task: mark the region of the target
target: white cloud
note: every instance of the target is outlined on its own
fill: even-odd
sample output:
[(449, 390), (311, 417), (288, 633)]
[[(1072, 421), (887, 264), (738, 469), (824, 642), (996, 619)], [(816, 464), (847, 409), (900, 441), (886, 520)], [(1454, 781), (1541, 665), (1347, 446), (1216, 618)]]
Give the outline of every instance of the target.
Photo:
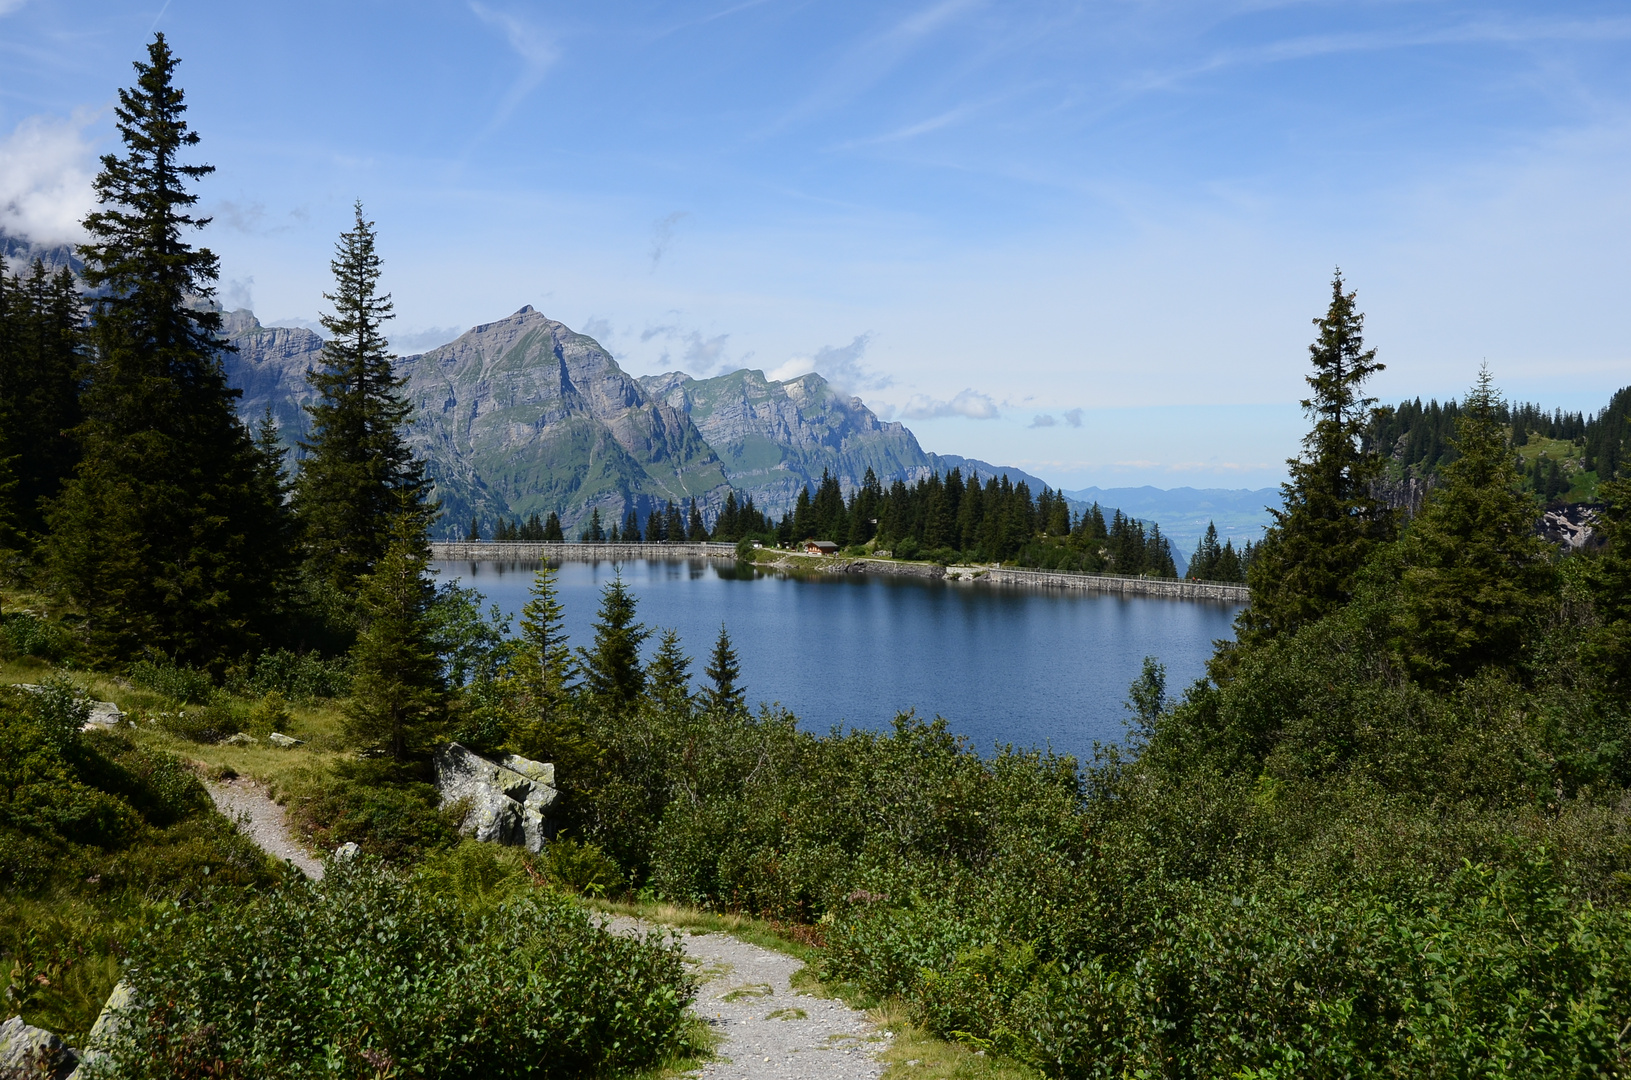
[(857, 336), (845, 346), (823, 346), (810, 356), (794, 356), (767, 375), (772, 381), (786, 381), (814, 371), (819, 373), (836, 388), (846, 393), (855, 394), (859, 391), (882, 389), (893, 385), (893, 378), (875, 371), (860, 362), (870, 344), (873, 336), (869, 331)]
[(730, 335), (726, 334), (705, 339), (700, 332), (692, 331), (685, 339), (684, 367), (687, 372), (696, 377), (705, 377), (726, 366), (725, 347)]
[(225, 310), (253, 309), (253, 275), (240, 279), (228, 279), (220, 287), (217, 299)]
[(391, 348), (404, 355), (428, 351), (455, 340), (464, 332), (461, 328), (450, 326), (445, 327), (429, 327), (419, 330), (390, 333), (389, 340)]
[(1075, 428), (1080, 428), (1083, 426), (1084, 410), (1080, 408), (1076, 408), (1066, 411), (1062, 414), (1066, 424), (1070, 427)]
[(95, 202), (91, 186), (94, 152), (82, 135), (95, 116), (81, 110), (67, 120), (46, 116), (26, 117), (0, 144), (0, 230), (41, 243), (73, 242), (84, 238), (79, 223)]
[(1033, 417), (1031, 422), (1028, 426), (1031, 428), (1047, 428), (1057, 426), (1058, 422), (1056, 418), (1049, 414), (1038, 414)]
[(996, 403), (990, 396), (967, 387), (948, 401), (940, 401), (924, 395), (915, 395), (907, 401), (899, 414), (906, 419), (922, 420), (958, 416), (974, 419), (994, 419), (1000, 416)]
[(6, 15), (22, 7), (26, 0), (0, 0), (0, 16)]

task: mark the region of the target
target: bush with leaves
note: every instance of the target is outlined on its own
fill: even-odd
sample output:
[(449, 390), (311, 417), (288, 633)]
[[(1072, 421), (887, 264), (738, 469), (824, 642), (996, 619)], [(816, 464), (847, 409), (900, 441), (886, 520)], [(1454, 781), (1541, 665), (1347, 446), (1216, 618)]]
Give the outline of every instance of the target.
[(172, 911), (134, 942), (126, 977), (143, 1009), (131, 1016), (112, 1052), (113, 1071), (128, 1080), (199, 1077), (301, 1078), (333, 1075), (397, 1075), (427, 1078), (577, 1077), (646, 1068), (684, 1046), (689, 1028), (685, 1011), (695, 991), (677, 942), (661, 936), (623, 937), (599, 928), (577, 904), (546, 890), (533, 890), (479, 915), (369, 861), (332, 865), (324, 882), (296, 882), (243, 903), (206, 904)]

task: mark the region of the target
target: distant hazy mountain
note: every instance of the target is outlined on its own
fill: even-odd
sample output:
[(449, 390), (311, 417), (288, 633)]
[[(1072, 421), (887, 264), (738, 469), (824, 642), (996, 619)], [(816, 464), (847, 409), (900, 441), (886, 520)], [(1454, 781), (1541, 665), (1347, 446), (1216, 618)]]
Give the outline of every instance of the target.
[(83, 271), (83, 264), (70, 244), (43, 244), (7, 234), (0, 230), (0, 256), (4, 261), (7, 275), (27, 275), (36, 257), (40, 260), (48, 273), (54, 274), (63, 267), (67, 267), (77, 275)]
[(1247, 540), (1256, 542), (1272, 520), (1267, 507), (1281, 505), (1279, 488), (1249, 489), (1198, 489), (1187, 487), (1164, 489), (1146, 486), (1130, 488), (1087, 488), (1065, 492), (1067, 498), (1087, 503), (1098, 502), (1105, 507), (1118, 507), (1125, 513), (1141, 519), (1155, 521), (1185, 557), (1192, 554), (1209, 521), (1216, 522), (1220, 540), (1232, 539), (1238, 548)]
[(910, 431), (899, 423), (882, 423), (859, 399), (841, 394), (814, 372), (785, 382), (769, 381), (760, 370), (742, 370), (700, 381), (678, 371), (637, 380), (649, 394), (688, 415), (719, 457), (734, 488), (753, 497), (759, 508), (778, 516), (792, 508), (800, 490), (819, 481), (824, 471), (830, 471), (847, 491), (859, 485), (869, 467), (886, 484), (897, 477), (910, 480), (927, 475), (933, 465)]

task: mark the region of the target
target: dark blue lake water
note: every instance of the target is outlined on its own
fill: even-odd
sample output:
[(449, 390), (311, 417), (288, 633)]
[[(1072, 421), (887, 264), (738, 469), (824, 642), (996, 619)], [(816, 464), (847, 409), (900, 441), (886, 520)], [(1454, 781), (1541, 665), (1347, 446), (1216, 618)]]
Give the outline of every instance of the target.
[[(749, 702), (778, 702), (795, 714), (807, 730), (824, 731), (838, 723), (884, 729), (898, 711), (915, 708), (924, 718), (940, 715), (984, 753), (1000, 742), (1088, 756), (1094, 743), (1123, 739), (1126, 695), (1147, 654), (1167, 665), (1169, 690), (1177, 692), (1202, 675), (1214, 639), (1231, 636), (1236, 605), (980, 585), (950, 585), (924, 579), (845, 575), (798, 579), (769, 575), (738, 577), (730, 563), (699, 561), (630, 561), (619, 566), (648, 627), (678, 630), (699, 676), (723, 620), (739, 655)], [(573, 645), (588, 644), (602, 589), (619, 569), (610, 563), (564, 562), (556, 577)], [(536, 564), (446, 563), (439, 570), (479, 590), (513, 617), (525, 603)]]

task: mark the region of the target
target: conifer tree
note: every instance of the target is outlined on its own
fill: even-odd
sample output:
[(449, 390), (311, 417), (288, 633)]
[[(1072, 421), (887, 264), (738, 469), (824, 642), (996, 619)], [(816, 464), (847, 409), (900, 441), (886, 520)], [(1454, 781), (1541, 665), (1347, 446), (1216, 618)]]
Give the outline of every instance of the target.
[(693, 543), (704, 542), (708, 540), (708, 532), (694, 497), (690, 501), (686, 533), (686, 540)]
[(340, 236), (331, 265), (337, 291), (323, 295), (334, 306), (334, 314), (320, 316), (329, 337), (308, 379), (320, 398), (306, 408), (311, 418), (311, 442), (304, 442), (295, 501), (304, 530), (308, 556), (318, 573), (345, 588), (371, 569), (387, 548), (393, 530), (415, 527), (423, 538), (440, 509), (430, 501), (430, 480), (402, 434), (413, 408), (400, 394), (406, 380), (395, 375), (382, 325), (394, 315), (391, 296), (377, 292), (383, 264), (375, 249), (374, 223), (365, 220), (360, 202), (354, 205), (354, 227)]
[(606, 535), (603, 529), (598, 507), (593, 509), (589, 521), (580, 534), (580, 542), (597, 544), (606, 542)]
[(557, 512), (551, 510), (543, 526), (543, 533), (542, 542), (549, 543), (565, 543), (564, 532)]
[(537, 722), (548, 723), (558, 716), (569, 700), (573, 676), (573, 663), (564, 626), (564, 611), (558, 597), (554, 568), (544, 564), (535, 574), (528, 601), (521, 610), (519, 647), (514, 664), (530, 718)]
[(678, 632), (669, 628), (661, 633), (658, 646), (647, 669), (647, 694), (654, 702), (672, 711), (678, 711), (690, 705), (690, 675), (691, 659), (684, 653)]
[(641, 536), (637, 513), (632, 503), (625, 516), (621, 531), (620, 538), (626, 542), (637, 543), (641, 541)]
[(1364, 349), (1363, 316), (1356, 308), (1356, 292), (1345, 292), (1340, 271), (1333, 277), (1331, 301), (1325, 316), (1314, 321), (1320, 332), (1309, 350), (1315, 372), (1305, 378), (1314, 393), (1301, 404), (1314, 425), (1303, 441), (1304, 454), (1288, 461), (1291, 478), (1282, 488), (1284, 508), (1271, 511), (1276, 521), (1258, 548), (1251, 572), (1252, 601), (1237, 623), (1241, 642), (1292, 632), (1348, 602), (1359, 570), (1377, 544), (1391, 536), (1391, 518), (1370, 491), (1383, 466), (1380, 456), (1364, 449), (1360, 439), (1370, 419), (1374, 399), (1361, 397), (1364, 381), (1384, 367), (1375, 360), (1375, 349)]
[(441, 663), (433, 644), (429, 610), (435, 595), (418, 535), (421, 527), (411, 508), (374, 568), (359, 580), (359, 603), (363, 626), (351, 653), (352, 693), (345, 711), (346, 736), (360, 749), (386, 752), (399, 762), (427, 748), (446, 712), (447, 698)]
[(177, 62), (162, 34), (156, 34), (133, 88), (120, 91), (115, 113), (124, 153), (104, 155), (94, 188), (99, 207), (85, 218), (84, 279), (98, 293), (91, 305), (88, 376), (80, 401), (84, 419), (73, 432), (82, 452), (73, 476), (47, 510), (47, 568), (66, 598), (85, 609), (93, 650), (120, 659), (145, 649), (204, 664), (249, 650), (276, 607), (289, 561), (280, 499), (263, 488), (268, 471), (232, 404), (239, 394), (227, 386), (220, 360), (220, 314), (210, 304), (219, 268), (214, 254), (186, 243), (186, 232), (208, 223), (188, 213), (197, 199), (187, 186), (212, 172), (211, 166), (182, 164), (180, 156), (200, 140), (185, 122), (184, 94), (172, 81)]
[(736, 684), (740, 674), (740, 666), (724, 623), (711, 654), (709, 664), (703, 671), (712, 684), (703, 691), (704, 705), (709, 712), (721, 715), (741, 711), (745, 706), (745, 691)]
[(636, 620), (636, 599), (628, 590), (619, 573), (604, 589), (591, 647), (578, 649), (579, 663), (584, 674), (585, 688), (598, 704), (615, 711), (623, 711), (633, 704), (644, 688), (645, 676), (641, 666), (640, 649), (650, 632)]
[(44, 530), (43, 503), (57, 495), (71, 474), (78, 454), (71, 432), (80, 423), (79, 390), (84, 348), (82, 326), (83, 308), (72, 273), (65, 268), (53, 277), (47, 274), (40, 259), (35, 260), (28, 278), (8, 278), (0, 261), (0, 456), (11, 458), (16, 484), (10, 509), (19, 527), (28, 535), (38, 535)]
[(1631, 690), (1631, 480), (1621, 478), (1604, 482), (1596, 488), (1600, 504), (1597, 515), (1596, 527), (1606, 543), (1603, 552), (1593, 568), (1593, 603), (1600, 625), (1591, 632), (1583, 651), (1582, 659), (1622, 695)]
[(644, 538), (646, 542), (651, 543), (660, 542), (666, 539), (662, 513), (654, 504), (647, 518)]
[(1407, 531), (1402, 546), (1401, 608), (1397, 620), (1404, 662), (1421, 679), (1438, 682), (1466, 676), (1485, 666), (1510, 667), (1519, 660), (1526, 636), (1546, 607), (1552, 579), (1543, 541), (1535, 534), (1536, 508), (1520, 488), (1520, 475), (1507, 444), (1500, 399), (1485, 368), (1462, 406), (1454, 441), (1457, 458), (1442, 469), (1443, 486), (1433, 491)]

